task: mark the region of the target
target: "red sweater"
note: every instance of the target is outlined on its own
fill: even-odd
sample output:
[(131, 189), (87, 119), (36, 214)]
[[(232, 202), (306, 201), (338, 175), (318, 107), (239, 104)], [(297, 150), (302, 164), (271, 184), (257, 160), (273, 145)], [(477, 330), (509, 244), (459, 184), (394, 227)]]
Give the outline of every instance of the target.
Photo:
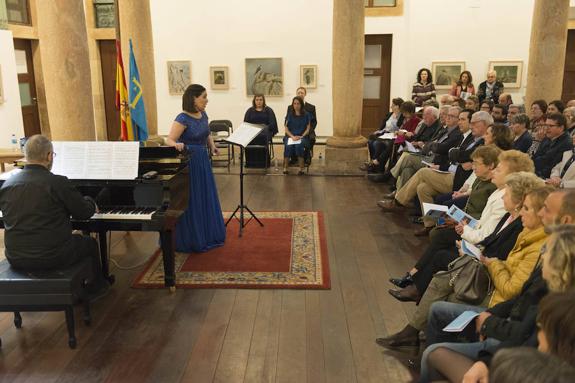
[[(413, 133), (415, 130), (418, 124), (421, 120), (414, 114), (409, 120), (405, 121), (404, 122), (399, 129), (402, 129)], [(405, 136), (397, 136), (395, 142), (396, 144), (400, 144), (404, 142), (405, 142)]]

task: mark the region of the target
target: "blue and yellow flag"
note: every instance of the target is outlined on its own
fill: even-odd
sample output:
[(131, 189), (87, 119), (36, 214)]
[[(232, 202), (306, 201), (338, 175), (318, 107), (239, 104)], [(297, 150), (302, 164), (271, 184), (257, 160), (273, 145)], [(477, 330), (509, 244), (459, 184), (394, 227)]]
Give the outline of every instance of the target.
[(131, 113), (132, 126), (134, 130), (134, 140), (145, 141), (148, 137), (148, 133), (146, 116), (143, 96), (139, 73), (134, 54), (132, 45), (132, 41), (130, 38), (130, 73), (129, 96), (129, 101)]

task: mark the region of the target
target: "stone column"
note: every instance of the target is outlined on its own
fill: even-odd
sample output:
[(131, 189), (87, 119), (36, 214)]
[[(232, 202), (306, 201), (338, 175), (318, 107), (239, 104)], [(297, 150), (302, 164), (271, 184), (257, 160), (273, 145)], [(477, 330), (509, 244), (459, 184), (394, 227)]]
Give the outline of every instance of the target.
[(549, 101), (561, 98), (564, 71), (568, 25), (569, 0), (535, 0), (533, 14), (529, 56), (527, 83), (525, 102), (527, 110), (533, 101), (537, 99), (544, 99)]
[(156, 92), (152, 30), (149, 0), (118, 0), (119, 12), (119, 23), (124, 65), (126, 72), (126, 82), (129, 83), (129, 39), (132, 39), (133, 46), (140, 76), (146, 112), (148, 131), (150, 137), (156, 136), (158, 131)]
[(86, 26), (83, 2), (75, 0), (55, 0), (53, 1), (37, 1), (37, 22), (42, 70), (44, 81), (48, 116), (52, 140), (95, 140), (95, 135), (90, 68)]
[(0, 29), (8, 29), (8, 22), (6, 5), (5, 0), (0, 0)]
[(357, 166), (366, 159), (366, 139), (360, 135), (361, 130), (363, 99), (364, 41), (364, 24), (365, 20), (363, 0), (333, 0), (333, 69), (332, 91), (333, 107), (333, 136), (328, 138), (326, 149), (326, 170), (344, 173), (357, 171)]

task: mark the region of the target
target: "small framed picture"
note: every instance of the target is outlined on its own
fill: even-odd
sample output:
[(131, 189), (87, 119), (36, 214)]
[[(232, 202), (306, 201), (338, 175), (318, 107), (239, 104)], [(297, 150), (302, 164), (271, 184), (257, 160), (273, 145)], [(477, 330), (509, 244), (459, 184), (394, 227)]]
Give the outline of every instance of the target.
[(450, 89), (454, 83), (456, 83), (459, 79), (460, 74), (465, 70), (465, 62), (452, 62), (449, 61), (445, 62), (432, 62), (432, 76), (435, 83), (435, 89)]
[(191, 83), (191, 61), (168, 61), (167, 64), (168, 71), (168, 75), (169, 95), (183, 95), (186, 89)]
[(520, 88), (522, 80), (522, 71), (523, 61), (489, 61), (489, 70), (495, 70), (497, 74), (497, 81), (502, 82), (505, 88)]
[(210, 66), (210, 77), (211, 89), (216, 90), (225, 90), (229, 89), (229, 70), (227, 66)]
[(307, 88), (317, 88), (317, 75), (318, 77), (317, 69), (317, 65), (300, 65), (300, 86)]

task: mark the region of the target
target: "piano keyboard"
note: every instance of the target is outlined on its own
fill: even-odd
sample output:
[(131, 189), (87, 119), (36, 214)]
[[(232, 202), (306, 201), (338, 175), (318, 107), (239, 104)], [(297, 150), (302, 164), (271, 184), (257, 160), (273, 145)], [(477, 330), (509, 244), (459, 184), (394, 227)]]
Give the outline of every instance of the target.
[(130, 220), (152, 220), (152, 215), (156, 212), (157, 208), (151, 207), (119, 206), (114, 207), (100, 207), (100, 212), (93, 215), (90, 219), (103, 220), (121, 220), (125, 219)]

